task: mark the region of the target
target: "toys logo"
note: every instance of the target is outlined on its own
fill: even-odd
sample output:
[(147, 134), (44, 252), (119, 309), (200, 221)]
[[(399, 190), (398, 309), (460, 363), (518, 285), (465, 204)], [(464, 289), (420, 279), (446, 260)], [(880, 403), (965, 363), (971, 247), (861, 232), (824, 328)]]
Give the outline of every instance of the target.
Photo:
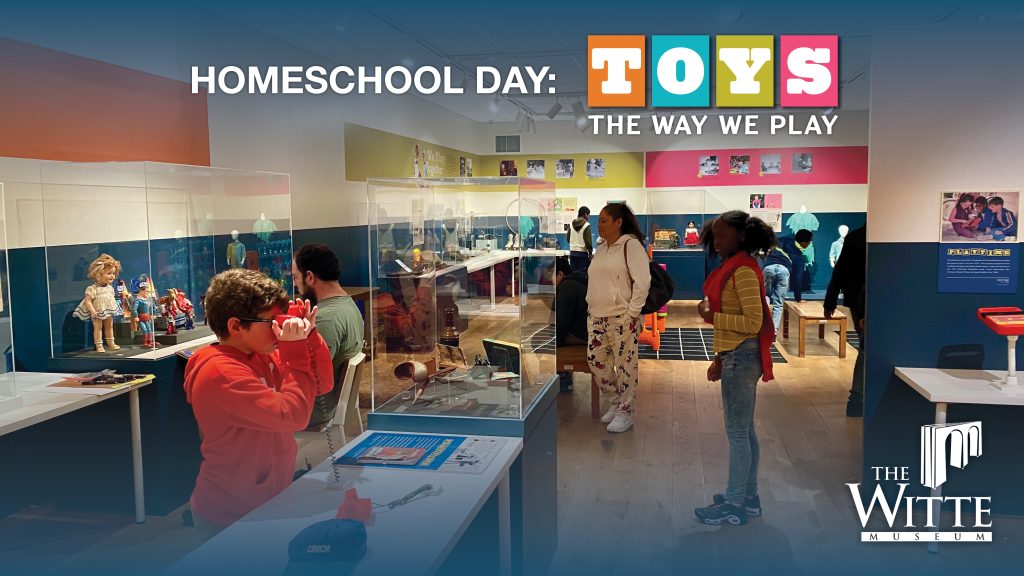
[[(772, 35), (715, 36), (715, 102), (718, 107), (775, 107), (776, 55), (779, 59), (780, 103), (782, 107), (838, 107), (838, 35), (780, 35), (778, 51)], [(653, 35), (651, 39), (652, 75), (652, 108), (710, 107), (711, 36), (705, 35)], [(643, 107), (647, 105), (646, 66), (646, 37), (641, 35), (593, 35), (588, 37), (588, 106), (593, 107)]]
[[(980, 421), (966, 423), (926, 425), (921, 427), (921, 485), (931, 489), (931, 496), (905, 496), (909, 483), (909, 467), (872, 467), (876, 484), (874, 492), (866, 504), (858, 483), (847, 484), (863, 529), (860, 542), (927, 542), (933, 551), (939, 542), (992, 542), (991, 497), (943, 496), (941, 486), (945, 483), (948, 465), (963, 469), (971, 457), (980, 457), (982, 453), (982, 425)], [(942, 531), (940, 527), (942, 503), (954, 504), (953, 531)], [(867, 526), (877, 505), (890, 531), (868, 531)], [(895, 481), (895, 498), (891, 503), (882, 484)], [(915, 504), (924, 506), (924, 518), (914, 514)], [(974, 530), (964, 531), (965, 521), (972, 516)], [(904, 530), (895, 531), (898, 521)]]

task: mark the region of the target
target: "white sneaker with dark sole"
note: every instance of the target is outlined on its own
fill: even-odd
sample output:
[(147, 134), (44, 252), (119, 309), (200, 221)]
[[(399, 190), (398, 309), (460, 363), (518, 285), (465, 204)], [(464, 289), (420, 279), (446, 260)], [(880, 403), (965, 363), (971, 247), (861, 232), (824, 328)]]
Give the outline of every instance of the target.
[(608, 432), (617, 433), (624, 432), (630, 429), (633, 425), (633, 418), (632, 414), (621, 412), (617, 412), (614, 418), (607, 427)]
[(607, 424), (612, 422), (615, 417), (618, 413), (618, 406), (612, 405), (608, 410), (601, 418), (601, 422)]

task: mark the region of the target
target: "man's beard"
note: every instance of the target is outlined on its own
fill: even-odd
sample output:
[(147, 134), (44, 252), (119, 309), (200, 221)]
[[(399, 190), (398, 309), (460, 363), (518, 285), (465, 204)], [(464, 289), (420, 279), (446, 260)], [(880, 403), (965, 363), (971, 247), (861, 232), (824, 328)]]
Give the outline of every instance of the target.
[(315, 293), (311, 288), (305, 287), (304, 291), (299, 296), (304, 300), (309, 300), (311, 306), (316, 305), (317, 301)]

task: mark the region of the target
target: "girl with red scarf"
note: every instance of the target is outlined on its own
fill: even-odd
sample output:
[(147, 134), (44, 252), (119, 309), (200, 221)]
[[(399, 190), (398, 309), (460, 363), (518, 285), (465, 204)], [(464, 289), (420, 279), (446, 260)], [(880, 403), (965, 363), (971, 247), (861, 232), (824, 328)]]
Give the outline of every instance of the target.
[(770, 350), (774, 339), (774, 325), (767, 302), (762, 274), (753, 254), (765, 253), (775, 245), (775, 235), (768, 224), (741, 211), (730, 211), (718, 217), (706, 228), (703, 243), (708, 252), (716, 252), (723, 263), (709, 275), (704, 285), (705, 300), (698, 305), (698, 313), (707, 323), (713, 324), (715, 358), (707, 373), (709, 381), (721, 381), (722, 398), (725, 426), (729, 447), (729, 477), (725, 494), (714, 494), (712, 505), (695, 509), (697, 519), (707, 524), (746, 524), (748, 516), (760, 516), (761, 512), (757, 483), (759, 448), (754, 422), (757, 381), (762, 378), (766, 382), (773, 379)]

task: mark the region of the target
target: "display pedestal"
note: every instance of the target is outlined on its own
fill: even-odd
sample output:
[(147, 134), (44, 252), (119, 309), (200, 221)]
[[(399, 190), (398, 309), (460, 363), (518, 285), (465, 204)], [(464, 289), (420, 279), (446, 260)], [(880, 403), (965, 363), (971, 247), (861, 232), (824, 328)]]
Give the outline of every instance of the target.
[(156, 342), (162, 345), (177, 345), (179, 342), (179, 334), (175, 333), (176, 334), (159, 334), (155, 335)]
[(523, 449), (510, 470), (512, 526), (513, 575), (546, 574), (557, 547), (557, 413), (555, 407), (558, 390), (558, 377), (552, 377), (525, 412), (523, 419), (460, 417), (452, 417), (416, 414), (388, 413), (371, 413), (368, 417), (368, 429), (378, 430), (519, 437), (523, 439)]

